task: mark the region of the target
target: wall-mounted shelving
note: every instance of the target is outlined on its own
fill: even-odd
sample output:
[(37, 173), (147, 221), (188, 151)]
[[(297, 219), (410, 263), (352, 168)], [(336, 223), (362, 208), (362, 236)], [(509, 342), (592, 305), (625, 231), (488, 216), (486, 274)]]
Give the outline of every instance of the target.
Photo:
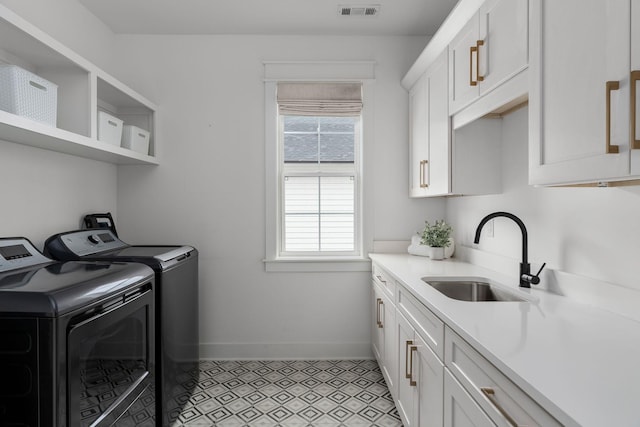
[[(15, 64), (57, 85), (57, 122), (55, 127), (4, 111), (0, 111), (0, 140), (18, 143), (86, 158), (118, 164), (158, 164), (155, 112), (157, 108), (154, 104), (20, 17), (4, 6), (0, 5), (0, 63)], [(106, 111), (127, 123), (151, 132), (149, 154), (143, 154), (121, 147), (101, 142), (97, 138), (97, 109)]]

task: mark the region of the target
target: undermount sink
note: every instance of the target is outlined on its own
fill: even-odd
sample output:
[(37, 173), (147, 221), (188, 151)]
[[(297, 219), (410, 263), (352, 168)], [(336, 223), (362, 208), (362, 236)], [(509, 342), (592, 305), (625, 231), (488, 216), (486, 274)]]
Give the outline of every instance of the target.
[(476, 302), (504, 301), (517, 302), (525, 302), (527, 300), (515, 294), (492, 285), (489, 283), (477, 280), (452, 280), (434, 279), (424, 276), (423, 281), (446, 296), (450, 298), (463, 301)]

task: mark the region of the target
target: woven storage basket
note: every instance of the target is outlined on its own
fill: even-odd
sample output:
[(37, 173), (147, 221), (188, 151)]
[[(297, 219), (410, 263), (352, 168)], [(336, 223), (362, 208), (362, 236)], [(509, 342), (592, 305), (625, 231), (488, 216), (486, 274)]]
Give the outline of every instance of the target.
[(0, 109), (21, 116), (56, 127), (57, 117), (57, 85), (15, 65), (0, 65)]

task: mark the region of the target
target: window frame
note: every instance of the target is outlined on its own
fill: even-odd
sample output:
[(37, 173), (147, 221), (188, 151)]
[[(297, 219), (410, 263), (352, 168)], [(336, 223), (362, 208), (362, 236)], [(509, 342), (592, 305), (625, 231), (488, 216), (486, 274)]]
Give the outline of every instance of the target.
[[(278, 259), (312, 258), (350, 258), (362, 256), (362, 188), (361, 184), (362, 180), (362, 122), (362, 112), (357, 118), (357, 122), (354, 131), (354, 162), (344, 164), (336, 163), (323, 165), (318, 163), (298, 164), (294, 163), (288, 164), (284, 161), (284, 115), (278, 114), (278, 126), (277, 130), (278, 146), (278, 166), (279, 184), (278, 215), (280, 222), (280, 230), (277, 243)], [(285, 228), (284, 185), (284, 176), (337, 177), (354, 176), (354, 251), (285, 251), (284, 245), (286, 238)]]
[[(374, 145), (373, 124), (375, 68), (375, 61), (345, 62), (341, 61), (311, 62), (264, 62), (265, 116), (265, 217), (265, 272), (365, 272), (371, 270), (371, 263), (366, 253), (373, 248), (373, 211), (371, 206), (373, 187), (364, 185), (367, 181), (367, 164), (371, 164), (372, 150), (366, 148)], [(359, 190), (360, 224), (358, 225), (360, 254), (351, 256), (280, 256), (279, 247), (282, 226), (279, 217), (281, 194), (278, 163), (279, 158), (278, 125), (278, 111), (276, 97), (277, 82), (355, 82), (363, 84), (363, 108), (361, 113), (360, 164), (360, 185)]]

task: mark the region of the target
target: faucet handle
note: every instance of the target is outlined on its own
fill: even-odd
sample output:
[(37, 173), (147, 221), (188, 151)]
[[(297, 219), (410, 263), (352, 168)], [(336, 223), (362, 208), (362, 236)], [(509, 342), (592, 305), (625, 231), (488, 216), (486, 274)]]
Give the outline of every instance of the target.
[(535, 275), (525, 274), (521, 275), (521, 279), (529, 283), (536, 285), (540, 283), (540, 279), (539, 276), (546, 265), (544, 262), (538, 271)]

